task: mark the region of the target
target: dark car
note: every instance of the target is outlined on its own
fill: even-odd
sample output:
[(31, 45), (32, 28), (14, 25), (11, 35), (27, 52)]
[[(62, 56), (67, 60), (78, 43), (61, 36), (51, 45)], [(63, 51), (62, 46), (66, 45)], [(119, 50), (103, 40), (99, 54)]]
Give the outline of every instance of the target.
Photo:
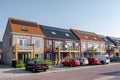
[(50, 68), (48, 66), (44, 61), (38, 61), (34, 60), (29, 62), (25, 65), (25, 69), (27, 70), (30, 70), (34, 72), (42, 70), (45, 71)]
[(111, 58), (110, 57), (110, 62), (120, 62), (120, 57), (119, 56), (115, 56)]

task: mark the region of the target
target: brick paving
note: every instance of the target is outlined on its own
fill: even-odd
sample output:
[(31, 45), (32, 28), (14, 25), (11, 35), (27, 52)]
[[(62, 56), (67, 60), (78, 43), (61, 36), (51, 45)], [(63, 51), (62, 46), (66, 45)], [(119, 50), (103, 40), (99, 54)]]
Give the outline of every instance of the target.
[[(19, 68), (17, 72), (17, 69), (13, 68), (5, 68), (5, 69), (9, 75), (2, 75), (2, 78), (1, 76), (2, 72), (0, 75), (0, 80), (109, 80), (107, 79), (112, 80), (120, 80), (120, 77), (118, 76), (117, 75), (117, 79), (115, 75), (111, 76), (113, 75), (107, 75), (103, 74), (98, 76), (97, 75), (98, 72), (91, 70), (91, 68), (97, 69), (97, 70), (101, 71), (103, 70), (99, 67), (102, 67), (104, 70), (104, 67), (107, 71), (104, 72), (108, 72), (109, 69), (107, 69), (107, 66), (112, 67), (114, 70), (114, 68), (116, 64), (110, 64), (108, 65), (103, 65), (91, 66), (75, 67), (61, 67), (63, 66), (57, 67), (51, 67), (50, 70), (49, 70), (46, 72), (42, 72), (34, 73), (27, 71), (23, 70), (25, 69), (21, 69), (19, 72)], [(89, 75), (88, 74), (90, 75), (86, 77), (89, 77), (89, 79), (85, 79), (87, 78), (83, 75), (87, 75), (85, 74)], [(5, 70), (0, 68), (0, 72), (4, 71)], [(117, 63), (117, 65), (116, 70), (118, 70), (117, 68), (120, 67)], [(9, 70), (11, 70), (11, 71), (9, 74)], [(12, 71), (14, 72), (13, 73), (11, 73)], [(93, 72), (92, 73), (92, 74), (89, 73)], [(76, 77), (76, 79), (73, 78)], [(14, 71), (16, 71), (15, 73)], [(25, 71), (25, 73), (23, 72)], [(60, 74), (60, 78), (59, 76)], [(13, 69), (14, 69), (16, 70), (14, 70)], [(79, 73), (76, 73), (77, 72)], [(94, 78), (96, 79), (93, 79)]]

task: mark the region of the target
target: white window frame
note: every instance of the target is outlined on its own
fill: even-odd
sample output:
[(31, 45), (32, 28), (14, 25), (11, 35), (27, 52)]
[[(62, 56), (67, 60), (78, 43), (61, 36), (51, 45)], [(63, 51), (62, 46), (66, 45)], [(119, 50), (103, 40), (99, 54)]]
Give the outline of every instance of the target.
[(52, 47), (52, 41), (51, 40), (47, 40), (47, 45), (45, 46), (49, 48)]
[(62, 47), (63, 49), (63, 45), (62, 41), (55, 41), (55, 48), (58, 48), (59, 44), (61, 49)]
[(51, 61), (52, 61), (52, 53), (47, 53), (47, 59)]
[[(27, 46), (29, 43), (29, 39), (18, 39), (17, 41), (19, 45), (23, 46)], [(25, 44), (25, 40), (28, 40), (27, 44)], [(22, 40), (22, 44), (20, 44), (20, 40)]]
[[(40, 44), (39, 40), (34, 40), (34, 44), (37, 48), (38, 46), (39, 48)], [(36, 46), (36, 41), (38, 41), (38, 44)]]

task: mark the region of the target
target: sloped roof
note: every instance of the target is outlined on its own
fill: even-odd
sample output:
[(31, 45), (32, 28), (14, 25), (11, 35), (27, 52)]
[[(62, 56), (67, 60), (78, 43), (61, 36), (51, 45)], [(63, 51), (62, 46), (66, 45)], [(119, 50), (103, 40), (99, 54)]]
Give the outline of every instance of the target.
[(102, 35), (98, 35), (102, 40), (109, 44), (114, 44), (107, 38), (105, 37), (107, 36)]
[(112, 42), (113, 42), (115, 46), (120, 46), (120, 40), (118, 38), (114, 37), (107, 36), (107, 40), (108, 39)]
[(97, 34), (90, 32), (79, 30), (71, 29), (71, 30), (79, 39), (84, 40), (88, 40), (99, 41), (103, 41)]
[(41, 25), (40, 26), (40, 27), (42, 30), (44, 34), (47, 38), (61, 39), (74, 40), (78, 40), (79, 42), (79, 40), (70, 30), (66, 29), (57, 28), (49, 26)]
[(39, 29), (39, 25), (35, 22), (34, 22), (23, 20), (13, 18), (9, 18), (9, 21), (12, 32), (20, 33), (29, 34), (42, 35), (43, 35), (43, 34), (40, 28)]

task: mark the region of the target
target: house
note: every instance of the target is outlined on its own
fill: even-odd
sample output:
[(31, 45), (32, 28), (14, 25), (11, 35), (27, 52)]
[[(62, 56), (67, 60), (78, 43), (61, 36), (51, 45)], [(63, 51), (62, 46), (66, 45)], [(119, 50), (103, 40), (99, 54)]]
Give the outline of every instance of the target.
[(109, 57), (112, 57), (114, 53), (114, 43), (109, 40), (106, 36), (102, 35), (97, 35), (105, 42), (106, 52), (108, 53)]
[(106, 38), (110, 40), (114, 45), (113, 47), (114, 49), (114, 55), (112, 56), (120, 56), (120, 40), (118, 38), (114, 37), (107, 36)]
[(0, 64), (2, 61), (2, 41), (0, 41)]
[(99, 54), (103, 54), (106, 53), (105, 46), (105, 42), (96, 34), (92, 32), (83, 31), (81, 30), (71, 29), (72, 32), (80, 39), (81, 47), (81, 51), (82, 57), (88, 57), (86, 58), (93, 57), (94, 57)]
[(16, 60), (17, 61), (22, 60), (25, 64), (29, 58), (35, 58), (35, 56), (39, 57), (39, 59), (44, 60), (43, 55), (44, 57), (44, 36), (40, 28), (39, 29), (39, 25), (35, 22), (23, 20), (13, 18), (9, 18), (8, 21), (5, 32), (3, 38), (3, 60), (4, 64), (10, 65), (12, 64), (12, 60)]
[(70, 30), (66, 29), (57, 28), (49, 26), (42, 25), (38, 26), (41, 28), (45, 36), (46, 36), (44, 40), (44, 58), (49, 60), (55, 63), (59, 63), (58, 64), (63, 61), (67, 59), (72, 58), (80, 57), (80, 51), (79, 44), (80, 46), (79, 40)]

